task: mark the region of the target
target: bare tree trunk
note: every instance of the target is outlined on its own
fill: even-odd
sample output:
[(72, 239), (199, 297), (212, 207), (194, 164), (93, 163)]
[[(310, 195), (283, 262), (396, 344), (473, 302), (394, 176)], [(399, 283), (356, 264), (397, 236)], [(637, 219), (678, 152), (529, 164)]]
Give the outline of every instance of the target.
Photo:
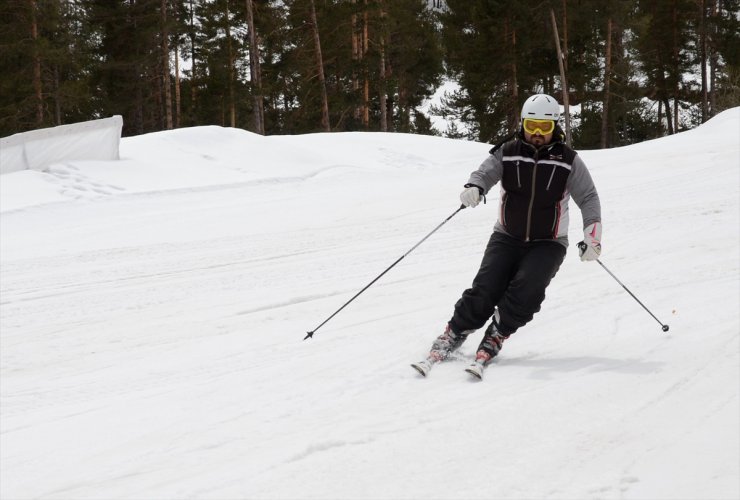
[(229, 81), (228, 86), (229, 100), (228, 104), (229, 110), (229, 123), (232, 128), (236, 127), (236, 120), (235, 97), (234, 87), (235, 71), (235, 59), (231, 34), (231, 25), (229, 4), (229, 0), (226, 0), (226, 31), (229, 63)]
[(564, 109), (566, 129), (566, 143), (569, 147), (571, 144), (571, 133), (569, 109), (569, 103), (568, 88), (564, 65), (563, 56), (561, 51), (560, 42), (554, 10), (551, 7), (550, 12), (558, 59), (561, 78)]
[(37, 8), (35, 0), (29, 0), (31, 16), (31, 34), (33, 42), (33, 85), (36, 103), (36, 124), (39, 128), (43, 125), (44, 117), (44, 109), (41, 74), (41, 58), (39, 52), (38, 35)]
[[(388, 57), (386, 57), (384, 61), (386, 88), (385, 86), (386, 104), (385, 108), (386, 110), (386, 120), (393, 131), (394, 129), (394, 96), (388, 93), (387, 82), (393, 78), (393, 67)], [(390, 42), (389, 35), (386, 35), (386, 48)], [(399, 81), (399, 87), (402, 85)]]
[[(357, 123), (363, 118), (363, 106), (359, 104), (360, 100), (360, 85), (358, 71), (362, 64), (363, 56), (363, 30), (359, 24), (357, 11), (353, 11), (351, 16), (352, 32), (352, 51), (353, 69), (352, 76), (353, 94), (355, 101), (354, 118)], [(357, 0), (352, 0), (352, 4), (356, 5)]]
[(608, 147), (608, 133), (609, 113), (610, 91), (610, 85), (612, 65), (612, 34), (613, 22), (611, 17), (609, 16), (607, 24), (606, 47), (604, 81), (604, 91), (602, 117), (601, 130), (601, 137), (600, 146), (602, 150)]
[(250, 46), (250, 67), (251, 79), (253, 90), (255, 130), (258, 134), (265, 135), (264, 118), (264, 99), (262, 93), (262, 87), (260, 57), (259, 45), (254, 23), (253, 4), (253, 0), (246, 0), (247, 14), (247, 20), (249, 32)]
[(716, 75), (718, 63), (718, 58), (715, 44), (717, 31), (716, 20), (718, 9), (718, 0), (711, 0), (711, 16), (713, 20), (709, 46), (710, 80), (709, 87), (709, 117), (716, 115)]
[(672, 135), (673, 133), (673, 122), (670, 108), (669, 99), (670, 95), (668, 87), (670, 83), (666, 77), (666, 72), (670, 70), (670, 61), (666, 64), (663, 53), (659, 50), (657, 53), (658, 65), (657, 64), (658, 69), (656, 77), (657, 80), (656, 99), (662, 102), (665, 106), (667, 134)]
[(676, 97), (674, 97), (673, 104), (674, 112), (673, 110), (674, 129), (674, 133), (678, 133), (679, 131), (679, 106), (678, 89), (676, 89)]
[(61, 104), (62, 98), (59, 91), (60, 82), (59, 81), (59, 65), (54, 65), (53, 69), (54, 91), (54, 105), (55, 115), (54, 124), (57, 126), (62, 125)]
[[(145, 130), (144, 127), (144, 98), (142, 89), (142, 85), (140, 82), (136, 84), (135, 101), (135, 129), (138, 134), (143, 134)], [(135, 63), (135, 73), (139, 78), (142, 73), (141, 67), (139, 63)]]
[(194, 124), (196, 120), (196, 106), (197, 100), (196, 96), (197, 92), (197, 59), (195, 51), (195, 41), (196, 35), (194, 23), (194, 9), (193, 0), (190, 0), (190, 6), (189, 10), (190, 18), (189, 35), (191, 43), (191, 72), (190, 91), (191, 108), (190, 110), (191, 124)]
[(386, 133), (388, 129), (387, 116), (386, 74), (385, 51), (385, 10), (384, 0), (379, 0), (380, 8), (380, 23), (381, 27), (379, 36), (380, 40), (380, 66), (379, 70), (380, 86), (379, 98), (380, 110), (380, 130)]
[[(142, 66), (141, 48), (135, 43), (134, 53), (135, 57), (134, 70), (135, 94), (134, 104), (134, 128), (137, 134), (143, 134), (145, 130), (144, 96), (142, 79), (144, 74)], [(137, 29), (137, 18), (129, 14), (125, 20), (131, 23), (135, 32)], [(134, 1), (130, 0), (130, 5), (134, 6)]]
[[(180, 127), (181, 113), (181, 84), (180, 77), (179, 54), (179, 32), (176, 34), (174, 48), (174, 55), (175, 67), (174, 74), (175, 82), (174, 80), (175, 101), (174, 124), (175, 129)], [(178, 2), (175, 2), (173, 7), (176, 19), (179, 14)]]
[(322, 111), (321, 126), (323, 130), (330, 132), (328, 101), (323, 63), (320, 40), (318, 23), (316, 13), (314, 0), (310, 0), (310, 11), (311, 23), (316, 51), (317, 65), (322, 103)]
[(562, 46), (563, 54), (563, 62), (566, 75), (568, 72), (568, 56), (569, 52), (568, 45), (568, 34), (567, 11), (567, 0), (562, 0), (563, 16), (563, 48)]
[(668, 135), (674, 135), (674, 125), (668, 97), (663, 97), (663, 101), (665, 108), (666, 116), (666, 120), (668, 127)]
[(680, 80), (679, 63), (678, 31), (678, 11), (677, 0), (673, 0), (673, 69), (675, 78), (674, 85), (674, 111), (673, 115), (674, 125), (674, 131), (677, 133), (679, 129), (679, 84)]
[[(362, 120), (365, 130), (369, 129), (369, 77), (367, 68), (365, 65), (364, 74), (363, 108)], [(369, 46), (368, 32), (369, 16), (367, 4), (368, 4), (368, 0), (364, 0), (365, 9), (363, 15), (362, 47), (362, 53), (363, 61), (367, 54)]]
[(511, 61), (509, 69), (509, 76), (508, 85), (509, 89), (508, 94), (511, 96), (507, 107), (507, 125), (509, 131), (514, 131), (519, 123), (520, 116), (519, 109), (519, 100), (517, 74), (516, 45), (516, 29), (511, 29), (511, 19), (507, 16), (504, 20), (503, 46), (511, 55)]
[(168, 130), (173, 128), (172, 107), (170, 72), (169, 33), (167, 17), (167, 0), (161, 0), (162, 42), (162, 65), (164, 96), (164, 100), (166, 127)]
[(707, 47), (706, 24), (706, 0), (699, 0), (701, 12), (700, 13), (699, 40), (701, 72), (701, 90), (702, 94), (701, 113), (701, 119), (702, 123), (706, 122), (708, 118), (708, 100), (707, 77)]
[(174, 124), (175, 128), (179, 128), (181, 123), (181, 83), (180, 78), (179, 55), (179, 46), (180, 45), (176, 44), (174, 49), (175, 57), (175, 122)]
[[(156, 84), (153, 88), (154, 106), (147, 101), (144, 103), (143, 114), (145, 118), (145, 128), (147, 131), (156, 130), (162, 130), (166, 129), (166, 123), (164, 111), (163, 93), (162, 60), (158, 57), (156, 67), (152, 70), (155, 72), (151, 75), (152, 81)], [(144, 73), (149, 79), (151, 68), (145, 66)]]

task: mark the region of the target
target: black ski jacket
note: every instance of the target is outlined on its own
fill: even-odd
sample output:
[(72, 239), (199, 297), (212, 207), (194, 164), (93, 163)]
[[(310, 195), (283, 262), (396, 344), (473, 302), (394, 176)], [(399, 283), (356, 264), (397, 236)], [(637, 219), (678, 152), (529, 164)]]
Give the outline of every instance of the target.
[(520, 132), (516, 137), (499, 148), (492, 149), (491, 154), (471, 176), (466, 185), (477, 185), (485, 195), (496, 183), (501, 182), (501, 194), (499, 202), (499, 214), (494, 231), (502, 232), (523, 241), (542, 240), (556, 240), (567, 246), (568, 223), (569, 219), (568, 204), (571, 195), (582, 213), (584, 227), (601, 220), (600, 200), (589, 171), (578, 154), (564, 143), (562, 130), (557, 126), (551, 143), (538, 149), (524, 140)]

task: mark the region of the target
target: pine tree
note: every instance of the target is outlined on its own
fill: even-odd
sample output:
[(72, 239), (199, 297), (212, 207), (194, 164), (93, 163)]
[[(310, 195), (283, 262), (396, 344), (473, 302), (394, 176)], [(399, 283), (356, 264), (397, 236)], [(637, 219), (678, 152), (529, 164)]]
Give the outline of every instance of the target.
[(285, 93), (283, 89), (289, 84), (283, 77), (286, 63), (284, 59), (287, 41), (289, 39), (290, 27), (286, 22), (287, 10), (282, 1), (268, 0), (253, 1), (255, 12), (254, 20), (255, 26), (255, 31), (258, 36), (261, 84), (260, 88), (252, 99), (261, 98), (263, 108), (264, 134), (279, 133), (283, 130), (283, 125), (285, 117)]
[(173, 129), (171, 86), (170, 52), (169, 43), (171, 24), (168, 12), (170, 8), (168, 0), (161, 0), (160, 9), (160, 14), (161, 26), (160, 30), (161, 46), (161, 65), (162, 85), (164, 92), (164, 100), (163, 104), (165, 117), (165, 129)]
[(197, 90), (197, 106), (194, 112), (198, 124), (211, 124), (249, 128), (254, 124), (251, 119), (251, 101), (247, 83), (248, 56), (246, 50), (246, 6), (243, 0), (216, 0), (196, 5), (195, 24), (201, 28), (195, 36), (195, 45), (199, 60), (198, 73), (193, 77)]
[(389, 130), (404, 132), (418, 132), (431, 133), (430, 122), (417, 111), (424, 101), (432, 95), (440, 84), (443, 73), (443, 54), (440, 37), (436, 27), (434, 15), (426, 8), (424, 3), (417, 0), (396, 0), (388, 2), (383, 33), (386, 38), (385, 53), (386, 80), (384, 84), (384, 91), (388, 96)]
[(253, 0), (245, 0), (246, 4), (247, 20), (247, 27), (249, 31), (249, 50), (251, 90), (253, 95), (254, 103), (254, 107), (253, 111), (255, 132), (264, 135), (265, 131), (264, 122), (264, 99), (262, 89), (262, 83), (260, 53), (259, 38), (257, 34), (256, 27), (254, 20), (254, 4)]
[(89, 17), (91, 39), (98, 40), (97, 45), (94, 49), (100, 62), (96, 66), (91, 76), (94, 91), (101, 99), (100, 108), (103, 115), (122, 114), (124, 121), (124, 135), (139, 134), (165, 128), (164, 103), (162, 80), (161, 0), (84, 0), (85, 9)]
[(680, 100), (686, 97), (686, 84), (683, 75), (690, 71), (689, 42), (689, 26), (688, 22), (691, 17), (692, 2), (684, 0), (653, 0), (649, 2), (639, 3), (637, 14), (643, 18), (640, 28), (636, 32), (642, 68), (647, 77), (647, 86), (651, 90), (647, 97), (660, 102), (666, 113), (666, 127), (669, 134), (677, 132), (680, 125)]
[(530, 1), (515, 2), (476, 0), (451, 0), (447, 2), (448, 10), (440, 16), (443, 24), (443, 41), (446, 51), (446, 60), (451, 76), (459, 82), (463, 90), (446, 101), (446, 112), (456, 113), (469, 124), (474, 138), (481, 141), (492, 141), (509, 133), (518, 121), (521, 100), (534, 90), (552, 94), (555, 89), (554, 77), (558, 67), (553, 41), (549, 11), (540, 2)]
[(4, 69), (0, 75), (0, 135), (16, 133), (31, 129), (83, 120), (94, 115), (96, 99), (86, 80), (91, 64), (89, 44), (82, 30), (84, 17), (72, 1), (48, 0), (43, 2), (26, 0), (9, 0), (0, 4), (0, 65)]
[(322, 54), (318, 22), (314, 0), (309, 0), (309, 22), (314, 43), (315, 53), (315, 60), (321, 97), (321, 126), (324, 131), (330, 132), (329, 111), (326, 84), (326, 80), (324, 72), (324, 60)]
[(724, 110), (740, 105), (740, 20), (737, 15), (740, 10), (740, 0), (709, 0), (710, 13), (708, 23), (710, 58), (710, 114), (714, 115)]

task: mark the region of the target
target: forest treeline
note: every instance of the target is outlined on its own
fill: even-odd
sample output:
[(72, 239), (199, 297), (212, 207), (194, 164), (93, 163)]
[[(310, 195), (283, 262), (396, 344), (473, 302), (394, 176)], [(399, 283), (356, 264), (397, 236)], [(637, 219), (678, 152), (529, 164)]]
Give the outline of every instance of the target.
[(291, 134), (321, 131), (390, 131), (437, 134), (421, 105), (447, 80), (459, 85), (430, 112), (450, 119), (445, 135), (492, 142), (516, 128), (521, 103), (532, 92), (547, 92), (564, 102), (564, 81), (571, 110), (573, 145), (591, 148), (619, 146), (669, 134), (696, 126), (724, 109), (740, 105), (740, 0), (509, 0), (54, 0), (2, 0), (0, 8), (0, 137), (27, 130), (119, 114), (123, 115), (125, 136), (200, 124), (239, 127), (262, 134)]

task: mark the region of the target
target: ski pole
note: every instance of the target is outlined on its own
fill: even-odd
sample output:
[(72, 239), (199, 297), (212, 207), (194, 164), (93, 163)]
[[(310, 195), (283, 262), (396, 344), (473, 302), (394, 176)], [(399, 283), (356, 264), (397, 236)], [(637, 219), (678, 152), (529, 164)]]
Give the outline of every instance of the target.
[[(614, 278), (647, 312), (662, 326), (662, 331), (665, 332), (669, 331), (669, 325), (662, 323), (641, 301), (619, 280), (598, 258), (596, 260), (606, 272)], [(582, 250), (586, 250), (586, 245), (583, 241), (578, 243), (578, 248)]]
[(304, 340), (311, 338), (318, 329), (330, 320), (372, 285), (377, 281), (404, 258), (419, 246), (433, 234), (437, 231), (454, 216), (460, 211), (466, 207), (462, 205), (421, 240), (374, 279), (367, 285), (336, 311), (313, 330), (308, 332)]

